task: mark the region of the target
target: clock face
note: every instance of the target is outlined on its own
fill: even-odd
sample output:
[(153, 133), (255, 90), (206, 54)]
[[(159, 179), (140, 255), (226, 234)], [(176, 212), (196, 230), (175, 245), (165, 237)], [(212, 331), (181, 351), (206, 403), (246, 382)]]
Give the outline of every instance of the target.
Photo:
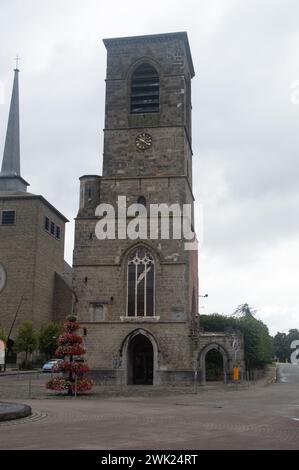
[(145, 150), (151, 147), (152, 143), (152, 137), (150, 134), (146, 133), (140, 133), (136, 138), (135, 142), (137, 149), (141, 150)]
[(4, 267), (0, 262), (0, 292), (4, 289), (6, 281), (6, 272)]

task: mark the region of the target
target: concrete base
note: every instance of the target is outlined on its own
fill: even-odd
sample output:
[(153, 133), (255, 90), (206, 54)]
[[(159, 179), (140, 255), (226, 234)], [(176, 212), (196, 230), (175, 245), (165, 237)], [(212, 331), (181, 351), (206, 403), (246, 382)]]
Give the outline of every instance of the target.
[[(189, 385), (193, 383), (194, 379), (194, 372), (187, 370), (164, 370), (166, 371), (157, 370), (154, 376), (154, 381), (153, 385)], [(127, 380), (126, 371), (122, 369), (112, 369), (108, 370), (100, 369), (90, 371), (89, 375), (95, 382), (99, 384), (112, 385), (131, 385), (133, 384), (128, 384)]]
[(23, 418), (31, 415), (32, 411), (30, 406), (22, 404), (10, 403), (2, 403), (4, 402), (0, 403), (0, 422), (5, 421)]

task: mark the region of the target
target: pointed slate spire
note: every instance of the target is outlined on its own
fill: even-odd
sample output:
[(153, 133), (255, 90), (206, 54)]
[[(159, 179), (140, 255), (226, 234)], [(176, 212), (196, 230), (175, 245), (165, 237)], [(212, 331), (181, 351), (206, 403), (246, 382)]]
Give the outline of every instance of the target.
[(9, 115), (6, 137), (0, 178), (0, 191), (27, 191), (28, 183), (21, 177), (20, 170), (20, 143), (19, 120), (19, 94), (18, 77), (19, 71), (17, 67), (14, 71), (14, 79)]

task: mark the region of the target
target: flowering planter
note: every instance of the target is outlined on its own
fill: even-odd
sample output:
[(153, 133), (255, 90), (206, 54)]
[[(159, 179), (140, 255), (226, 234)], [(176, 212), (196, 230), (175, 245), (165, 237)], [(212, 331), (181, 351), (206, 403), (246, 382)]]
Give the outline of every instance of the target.
[(85, 363), (75, 361), (73, 356), (82, 356), (87, 352), (82, 345), (83, 339), (77, 332), (81, 325), (76, 321), (70, 320), (64, 323), (64, 333), (58, 337), (57, 344), (58, 346), (55, 353), (56, 357), (64, 357), (64, 360), (56, 364), (52, 369), (53, 372), (63, 372), (63, 377), (53, 377), (46, 383), (46, 387), (49, 389), (61, 392), (66, 392), (70, 395), (88, 391), (93, 387), (94, 383), (91, 379), (84, 377), (84, 374), (89, 371), (89, 366)]

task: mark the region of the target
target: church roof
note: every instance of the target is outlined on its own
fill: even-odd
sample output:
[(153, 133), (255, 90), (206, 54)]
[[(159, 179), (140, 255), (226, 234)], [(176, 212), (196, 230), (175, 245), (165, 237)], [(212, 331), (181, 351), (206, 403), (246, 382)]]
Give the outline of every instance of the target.
[(25, 192), (2, 191), (0, 189), (0, 200), (33, 200), (35, 199), (40, 201), (56, 214), (59, 218), (61, 218), (63, 222), (69, 222), (69, 220), (41, 195), (36, 195), (31, 193)]
[(14, 79), (9, 114), (6, 137), (2, 163), (0, 178), (0, 190), (17, 191), (26, 191), (29, 184), (21, 177), (20, 164), (20, 142), (19, 119), (19, 94), (18, 77), (19, 71), (16, 67), (14, 71)]

